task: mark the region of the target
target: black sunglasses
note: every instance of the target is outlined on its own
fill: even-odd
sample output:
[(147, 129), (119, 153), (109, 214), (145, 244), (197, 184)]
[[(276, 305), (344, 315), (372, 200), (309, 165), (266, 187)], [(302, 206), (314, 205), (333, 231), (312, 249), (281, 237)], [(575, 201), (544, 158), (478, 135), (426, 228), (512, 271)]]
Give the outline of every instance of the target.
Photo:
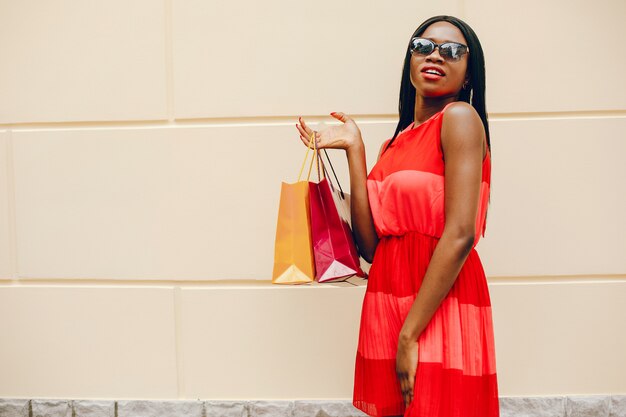
[(441, 44), (437, 44), (429, 39), (418, 37), (411, 38), (410, 47), (410, 52), (425, 56), (430, 55), (438, 46), (440, 55), (445, 59), (451, 61), (457, 61), (461, 59), (464, 54), (469, 53), (469, 46), (454, 42), (446, 42)]

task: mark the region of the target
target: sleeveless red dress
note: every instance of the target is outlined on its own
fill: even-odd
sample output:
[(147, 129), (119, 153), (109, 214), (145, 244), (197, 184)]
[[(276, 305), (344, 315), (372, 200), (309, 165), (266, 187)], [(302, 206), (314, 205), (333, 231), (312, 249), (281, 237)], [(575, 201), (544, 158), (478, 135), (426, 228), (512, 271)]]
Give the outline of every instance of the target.
[[(385, 150), (367, 178), (367, 188), (374, 222), (379, 241), (371, 267), (362, 307), (354, 380), (353, 405), (370, 416), (402, 415), (410, 417), (499, 417), (499, 405), (491, 304), (486, 278), (478, 253), (473, 247), (455, 282), (418, 339), (419, 348), (413, 400), (406, 408), (395, 369), (399, 332), (412, 305), (444, 227), (444, 164), (440, 136), (443, 114), (448, 105), (414, 129), (412, 124), (399, 134), (390, 147)], [(491, 165), (489, 149), (482, 163), (482, 179), (476, 223), (475, 246), (484, 232), (490, 182)]]

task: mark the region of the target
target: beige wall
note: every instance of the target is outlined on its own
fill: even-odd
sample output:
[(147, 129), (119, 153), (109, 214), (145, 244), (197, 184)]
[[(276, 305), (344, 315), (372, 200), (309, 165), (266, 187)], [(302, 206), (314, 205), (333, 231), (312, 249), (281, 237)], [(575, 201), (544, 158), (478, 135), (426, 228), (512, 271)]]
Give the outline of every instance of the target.
[[(523, 9), (513, 1), (477, 0), (444, 1), (437, 4), (401, 1), (391, 7), (381, 2), (207, 2), (195, 0), (81, 2), (0, 0), (0, 309), (0, 397), (143, 398), (351, 398), (359, 315), (366, 282), (285, 287), (269, 284), (280, 181), (294, 181), (304, 150), (293, 127), (300, 114), (312, 122), (333, 123), (327, 113), (338, 110), (354, 115), (363, 132), (371, 168), (380, 143), (394, 132), (403, 49), (414, 28), (429, 16), (442, 13), (458, 15), (474, 27), (485, 49), (493, 158), (493, 184), (486, 236), (477, 247), (488, 275), (493, 306), (500, 395), (625, 393), (626, 243), (626, 163), (626, 58), (614, 44), (625, 37), (625, 1), (527, 1)], [(347, 188), (347, 164), (342, 153), (333, 150), (335, 165)]]

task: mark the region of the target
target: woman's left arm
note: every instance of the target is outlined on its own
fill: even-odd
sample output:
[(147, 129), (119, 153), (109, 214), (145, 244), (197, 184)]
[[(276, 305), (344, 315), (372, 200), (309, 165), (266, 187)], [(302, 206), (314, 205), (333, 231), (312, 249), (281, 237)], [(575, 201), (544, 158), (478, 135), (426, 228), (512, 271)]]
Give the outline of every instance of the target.
[(479, 195), (482, 176), (482, 165), (485, 140), (485, 131), (479, 115), (470, 104), (463, 102), (456, 102), (444, 111), (441, 134), (441, 140), (445, 161), (445, 226), (441, 237), (435, 249), (419, 290), (401, 330), (400, 337), (407, 340), (416, 341), (453, 285), (463, 265), (473, 246), (475, 235), (475, 223), (478, 209)]
[(418, 338), (425, 328), (453, 285), (468, 255), (473, 247), (480, 186), (482, 174), (483, 145), (485, 134), (482, 122), (476, 111), (466, 102), (455, 102), (444, 112), (442, 124), (441, 139), (445, 160), (445, 226), (441, 237), (434, 251), (418, 292), (400, 331), (396, 361), (396, 373), (400, 383), (403, 397), (407, 408), (413, 399), (414, 384), (418, 363), (419, 351)]

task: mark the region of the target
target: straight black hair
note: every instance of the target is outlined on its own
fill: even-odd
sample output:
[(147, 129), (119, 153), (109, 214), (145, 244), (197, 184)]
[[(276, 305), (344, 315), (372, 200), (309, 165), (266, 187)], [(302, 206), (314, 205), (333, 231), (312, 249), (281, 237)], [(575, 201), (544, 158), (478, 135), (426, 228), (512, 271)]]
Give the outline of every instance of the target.
[[(487, 145), (491, 151), (490, 136), (485, 103), (485, 64), (483, 51), (479, 39), (471, 27), (459, 18), (446, 15), (440, 15), (429, 18), (416, 29), (411, 38), (422, 35), (425, 30), (433, 23), (441, 21), (449, 22), (459, 28), (466, 40), (470, 52), (468, 56), (468, 69), (470, 77), (467, 89), (461, 89), (459, 99), (472, 105), (479, 115), (482, 121), (486, 135)], [(402, 73), (399, 102), (399, 120), (394, 134), (385, 149), (389, 147), (399, 133), (411, 124), (414, 120), (415, 97), (416, 91), (410, 80), (410, 66), (411, 54), (409, 41), (406, 50)]]
[[(485, 102), (485, 96), (486, 82), (484, 53), (478, 37), (472, 28), (465, 22), (458, 18), (447, 15), (439, 15), (430, 18), (423, 22), (415, 31), (411, 37), (421, 36), (430, 25), (436, 22), (443, 21), (453, 24), (462, 32), (470, 51), (467, 69), (470, 74), (468, 88), (461, 89), (458, 100), (466, 102), (473, 106), (482, 120), (486, 136), (487, 145), (491, 154), (490, 134)], [(409, 40), (406, 50), (402, 73), (399, 102), (399, 120), (393, 136), (386, 146), (385, 150), (389, 148), (400, 132), (409, 126), (414, 120), (415, 97), (416, 91), (410, 80), (410, 67), (411, 53)], [(490, 203), (491, 186), (488, 201)]]

